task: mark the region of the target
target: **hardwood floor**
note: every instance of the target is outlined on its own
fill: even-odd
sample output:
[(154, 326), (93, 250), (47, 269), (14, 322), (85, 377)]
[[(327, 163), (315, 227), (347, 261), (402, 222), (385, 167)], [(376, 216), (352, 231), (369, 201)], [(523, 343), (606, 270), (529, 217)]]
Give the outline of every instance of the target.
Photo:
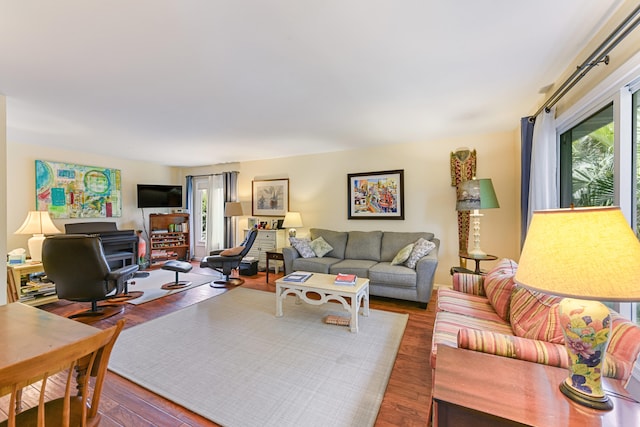
[[(409, 314), (409, 319), (375, 425), (380, 426), (429, 426), (432, 378), (429, 360), (433, 325), (435, 317), (433, 299), (426, 310), (422, 309), (415, 303), (375, 297), (371, 297), (370, 308)], [(113, 373), (108, 372), (100, 403), (101, 427), (122, 426), (130, 427), (151, 426), (214, 426), (218, 425)], [(111, 326), (120, 318), (126, 318), (125, 329), (193, 304), (227, 291), (226, 289), (216, 289), (204, 285), (137, 306), (132, 304), (124, 304), (123, 314), (91, 324), (100, 328)], [(275, 292), (274, 281), (283, 274), (270, 274), (271, 284), (265, 284), (265, 272), (255, 276), (243, 277), (246, 281), (242, 286), (265, 291)], [(63, 300), (39, 307), (48, 311), (63, 315), (78, 309), (81, 305)], [(210, 269), (202, 269), (195, 263), (193, 273), (212, 274)], [(24, 400), (28, 404), (29, 392), (25, 389)]]

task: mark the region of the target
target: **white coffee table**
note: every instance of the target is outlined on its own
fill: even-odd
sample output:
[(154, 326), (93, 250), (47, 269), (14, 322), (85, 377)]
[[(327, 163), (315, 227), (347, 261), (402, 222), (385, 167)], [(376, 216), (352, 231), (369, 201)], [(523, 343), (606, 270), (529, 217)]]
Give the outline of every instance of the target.
[[(335, 275), (330, 274), (314, 273), (311, 277), (304, 282), (300, 283), (284, 281), (282, 278), (276, 281), (276, 317), (283, 317), (282, 303), (286, 296), (290, 294), (296, 296), (296, 303), (300, 303), (304, 301), (309, 304), (316, 305), (320, 305), (330, 301), (338, 301), (351, 313), (350, 328), (351, 332), (358, 332), (358, 312), (362, 302), (363, 308), (362, 312), (363, 316), (369, 316), (369, 279), (363, 278), (358, 278), (355, 285), (334, 285)], [(308, 297), (309, 293), (319, 295), (320, 299), (312, 299)]]

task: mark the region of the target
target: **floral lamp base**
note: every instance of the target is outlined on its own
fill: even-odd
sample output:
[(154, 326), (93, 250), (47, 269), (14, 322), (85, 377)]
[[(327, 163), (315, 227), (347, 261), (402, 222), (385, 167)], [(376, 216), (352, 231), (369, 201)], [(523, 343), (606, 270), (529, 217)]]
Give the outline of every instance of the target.
[(604, 392), (601, 379), (606, 351), (609, 341), (611, 319), (609, 309), (599, 302), (564, 298), (559, 305), (559, 312), (565, 340), (565, 345), (569, 354), (571, 362), (569, 376), (560, 386), (561, 392), (573, 401), (588, 407), (601, 410), (609, 410), (613, 409), (613, 404)]

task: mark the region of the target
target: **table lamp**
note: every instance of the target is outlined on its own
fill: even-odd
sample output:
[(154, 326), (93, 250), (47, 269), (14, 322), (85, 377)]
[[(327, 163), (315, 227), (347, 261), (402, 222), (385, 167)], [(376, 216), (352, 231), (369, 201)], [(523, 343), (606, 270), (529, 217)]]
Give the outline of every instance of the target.
[(470, 215), (473, 219), (473, 230), (474, 244), (472, 249), (468, 251), (468, 255), (480, 257), (487, 255), (480, 247), (480, 218), (484, 215), (479, 213), (479, 209), (499, 208), (499, 205), (491, 179), (474, 179), (461, 182), (457, 187), (457, 192), (456, 211), (473, 211)]
[[(226, 217), (232, 217), (241, 216), (243, 215), (242, 204), (239, 202), (225, 202), (225, 206), (224, 215)], [(234, 242), (230, 243), (232, 247), (235, 243), (235, 235), (234, 237)], [(235, 226), (234, 228), (234, 234), (235, 232)]]
[(45, 238), (44, 234), (59, 234), (61, 232), (53, 223), (47, 211), (30, 211), (24, 222), (14, 234), (32, 234), (32, 237), (28, 239), (28, 245), (31, 261), (36, 262), (42, 262), (42, 245)]
[(625, 301), (640, 300), (640, 243), (618, 207), (595, 207), (548, 210), (534, 212), (524, 245), (515, 277), (516, 283), (532, 290), (564, 297), (559, 305), (559, 316), (570, 360), (569, 375), (560, 385), (561, 392), (572, 400), (588, 407), (603, 410), (612, 409), (613, 405), (602, 388), (601, 375), (610, 333), (610, 310), (598, 301)]
[(281, 227), (285, 228), (289, 228), (289, 237), (296, 237), (296, 228), (304, 226), (303, 225), (300, 212), (287, 212)]

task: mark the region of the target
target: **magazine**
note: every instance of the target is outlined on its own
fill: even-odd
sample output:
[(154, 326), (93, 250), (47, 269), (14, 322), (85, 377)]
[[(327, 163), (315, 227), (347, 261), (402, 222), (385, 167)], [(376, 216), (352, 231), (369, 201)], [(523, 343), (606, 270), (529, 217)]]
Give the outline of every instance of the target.
[(283, 277), (283, 279), (282, 280), (286, 282), (299, 282), (297, 283), (305, 282), (308, 278), (312, 276), (312, 273), (302, 272), (295, 272)]
[(356, 274), (352, 274), (338, 273), (335, 279), (334, 284), (339, 285), (355, 285), (357, 278)]

